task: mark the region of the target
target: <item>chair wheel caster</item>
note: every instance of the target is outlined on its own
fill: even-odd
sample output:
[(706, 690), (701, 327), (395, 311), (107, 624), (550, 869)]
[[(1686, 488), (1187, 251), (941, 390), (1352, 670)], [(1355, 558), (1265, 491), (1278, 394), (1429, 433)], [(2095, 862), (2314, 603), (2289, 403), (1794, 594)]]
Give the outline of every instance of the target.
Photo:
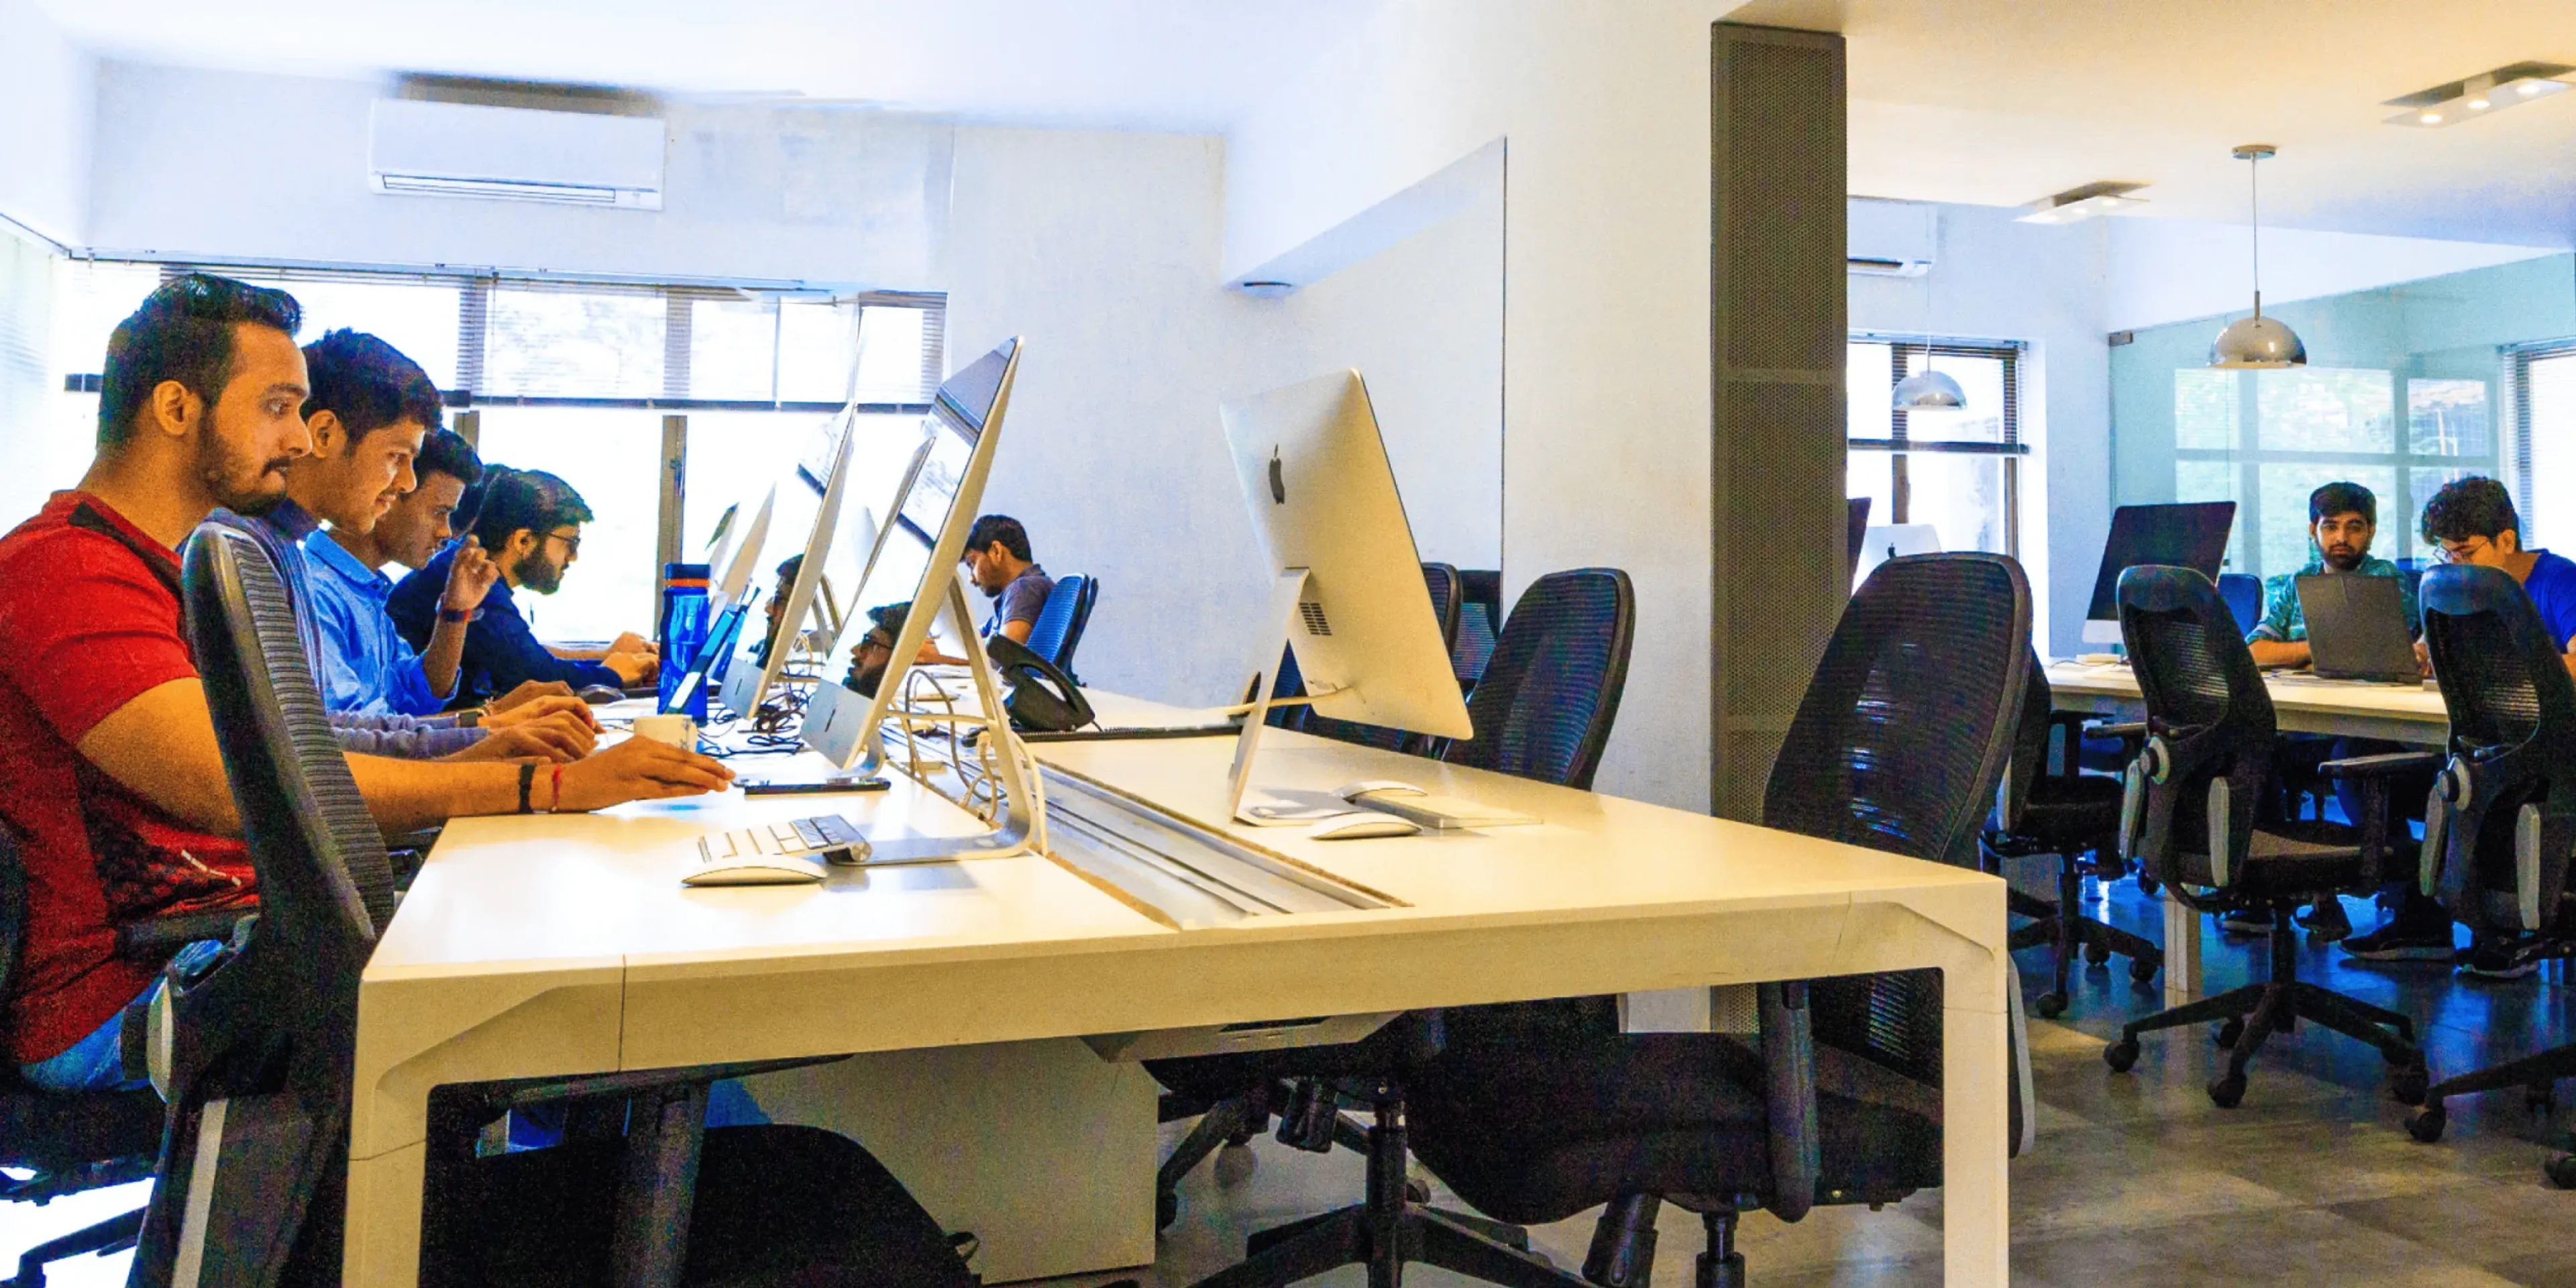
[(2136, 958), (2131, 961), (2128, 970), (2129, 976), (2134, 982), (2145, 983), (2153, 980), (2162, 968), (2161, 960), (2154, 958)]
[(2085, 944), (2084, 957), (2089, 965), (2100, 966), (2106, 965), (2112, 955), (2108, 945), (2096, 942)]
[(1156, 1229), (1158, 1233), (1169, 1228), (1177, 1218), (1179, 1203), (1177, 1193), (1173, 1191), (1158, 1191), (1156, 1198)]
[(2208, 1086), (2207, 1091), (2214, 1105), (2223, 1109), (2236, 1107), (2241, 1101), (2247, 1087), (2247, 1080), (2240, 1074), (2225, 1074), (2214, 1080)]
[(1407, 1200), (1418, 1205), (1427, 1205), (1431, 1200), (1431, 1193), (1428, 1183), (1419, 1177), (1408, 1177), (1405, 1183), (1404, 1190)]
[(2213, 1036), (2215, 1043), (2222, 1048), (2232, 1049), (2242, 1037), (2245, 1029), (2245, 1022), (2241, 1017), (2222, 1022), (2216, 1029)]
[(2157, 896), (2160, 886), (2156, 879), (2141, 873), (2137, 878), (2137, 883), (2142, 895), (2152, 898)]
[(2115, 1073), (2127, 1073), (2135, 1064), (2141, 1053), (2140, 1043), (2134, 1038), (2123, 1038), (2106, 1046), (2103, 1055), (2106, 1065)]
[(2067, 995), (2061, 992), (2051, 991), (2040, 994), (2034, 1001), (2034, 1008), (2037, 1014), (2044, 1018), (2054, 1018), (2062, 1014), (2068, 1009), (2069, 1001)]
[(2423, 1105), (2415, 1109), (2409, 1116), (2406, 1124), (2409, 1134), (2417, 1141), (2428, 1144), (2438, 1142), (2445, 1131), (2447, 1123), (2447, 1110), (2437, 1103)]
[(2576, 1154), (2556, 1158), (2544, 1166), (2544, 1174), (2557, 1188), (2576, 1190)]
[(2425, 1102), (2430, 1082), (2429, 1069), (2421, 1061), (2392, 1069), (2390, 1075), (2390, 1089), (2392, 1097), (2399, 1103), (2410, 1106), (2422, 1106)]
[(1247, 1145), (1241, 1146), (1229, 1144), (1217, 1150), (1211, 1170), (1216, 1183), (1222, 1188), (1232, 1188), (1249, 1180), (1257, 1169), (1258, 1155)]

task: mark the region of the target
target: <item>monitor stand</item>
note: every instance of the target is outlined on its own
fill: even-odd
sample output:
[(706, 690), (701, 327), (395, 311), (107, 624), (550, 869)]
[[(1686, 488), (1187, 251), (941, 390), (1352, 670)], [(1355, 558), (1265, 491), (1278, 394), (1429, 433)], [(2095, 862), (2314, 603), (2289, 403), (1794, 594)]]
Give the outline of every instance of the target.
[[(946, 609), (959, 634), (977, 697), (976, 722), (982, 725), (1000, 775), (1006, 804), (1003, 817), (991, 832), (968, 836), (933, 836), (871, 833), (870, 840), (878, 862), (929, 861), (943, 859), (990, 858), (1047, 853), (1046, 808), (1040, 770), (1011, 726), (989, 658), (971, 624), (970, 610), (959, 578), (948, 578)], [(881, 728), (866, 730), (848, 760), (840, 764), (842, 771), (876, 772), (885, 765)], [(889, 709), (889, 719), (906, 718), (897, 710)], [(868, 704), (862, 697), (857, 704), (863, 712)]]
[(1308, 826), (1324, 818), (1352, 812), (1355, 806), (1322, 792), (1301, 793), (1294, 797), (1264, 795), (1247, 805), (1253, 763), (1272, 708), (1301, 704), (1318, 695), (1310, 678), (1308, 699), (1279, 697), (1280, 657), (1293, 647), (1294, 631), (1310, 570), (1294, 567), (1278, 574), (1271, 590), (1267, 623), (1253, 673), (1253, 698), (1246, 710), (1230, 770), (1228, 811), (1236, 821), (1255, 826)]

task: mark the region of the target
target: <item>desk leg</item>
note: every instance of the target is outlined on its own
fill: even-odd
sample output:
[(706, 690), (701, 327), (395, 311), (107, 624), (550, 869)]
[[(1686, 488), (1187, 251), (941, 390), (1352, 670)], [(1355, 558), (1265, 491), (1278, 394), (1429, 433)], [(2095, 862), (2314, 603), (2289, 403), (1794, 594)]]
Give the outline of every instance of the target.
[[(2013, 1079), (2007, 1048), (2008, 1018), (2001, 1012), (1949, 1008), (1944, 1015), (1944, 1162), (1943, 1203), (1944, 1283), (1955, 1288), (2003, 1288), (2009, 1278), (2009, 1209), (2008, 1205), (2009, 1105)], [(2008, 956), (1996, 949), (1987, 968), (1998, 973), (2011, 967)], [(2005, 996), (2003, 981), (1996, 979), (1992, 994)]]
[(407, 1288), (418, 1281), (426, 1151), (426, 1143), (415, 1143), (375, 1158), (352, 1161), (349, 1169), (344, 1240), (344, 1284), (366, 1284), (373, 1288)]
[(2201, 992), (2202, 915), (2168, 894), (2164, 900), (2164, 996), (2167, 1007), (2180, 1005), (2198, 997)]

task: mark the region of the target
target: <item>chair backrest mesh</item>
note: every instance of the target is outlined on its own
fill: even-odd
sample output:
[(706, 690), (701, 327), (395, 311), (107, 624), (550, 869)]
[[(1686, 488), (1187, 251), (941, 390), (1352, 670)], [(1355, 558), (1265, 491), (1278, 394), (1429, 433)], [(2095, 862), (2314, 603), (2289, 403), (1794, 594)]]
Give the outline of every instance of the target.
[(1500, 597), (1500, 573), (1496, 570), (1464, 570), (1460, 572), (1460, 603), (1459, 622), (1452, 649), (1453, 670), (1462, 685), (1471, 686), (1481, 678), (1491, 658), (1502, 617)]
[(1442, 752), (1443, 761), (1589, 790), (1624, 690), (1634, 628), (1634, 591), (1626, 572), (1617, 569), (1585, 568), (1547, 574), (1524, 591), (1506, 620), (1489, 662), (1468, 703), (1474, 738), (1452, 741)]
[(2425, 640), (2449, 714), (2453, 749), (2474, 754), (2524, 746), (2538, 740), (2576, 738), (2576, 686), (2528, 594), (2501, 570), (2464, 565), (2437, 566), (2425, 576), (2422, 591)]
[[(1765, 794), (1765, 825), (1939, 862), (1976, 866), (1978, 837), (2017, 737), (2032, 664), (2029, 590), (2018, 564), (1999, 555), (1964, 553), (1895, 558), (1881, 565), (1853, 597), (1829, 642), (1774, 765)], [(1811, 1020), (1816, 1040), (1863, 1057), (1919, 1082), (1939, 1083), (1943, 989), (1937, 970), (1818, 979), (1811, 986)]]
[(1080, 573), (1057, 579), (1026, 643), (1030, 650), (1061, 669), (1069, 659), (1068, 644), (1075, 626), (1076, 613), (1089, 584), (1089, 579)]
[(2247, 646), (2213, 584), (2196, 570), (2166, 566), (2137, 566), (2123, 572), (2118, 583), (2118, 607), (2125, 646), (2152, 725), (2160, 730), (2227, 729), (2244, 742), (2268, 745), (2277, 730), (2275, 709)]
[(1976, 843), (2015, 738), (2029, 661), (2029, 591), (2018, 564), (2001, 556), (1967, 553), (1888, 560), (1854, 595), (1829, 642), (1775, 761), (1765, 793), (1765, 825), (1934, 861), (1977, 867)]
[(2035, 781), (2045, 775), (2052, 728), (2053, 695), (2042, 664), (2034, 652), (2027, 662), (2028, 676), (2006, 773), (1997, 823), (2007, 829), (2017, 827)]
[[(11, 1036), (7, 1023), (8, 1003), (20, 956), (25, 916), (24, 870), (21, 866), (14, 837), (5, 825), (0, 825), (0, 1046), (6, 1046)], [(14, 1071), (0, 1072), (0, 1086), (14, 1081)]]

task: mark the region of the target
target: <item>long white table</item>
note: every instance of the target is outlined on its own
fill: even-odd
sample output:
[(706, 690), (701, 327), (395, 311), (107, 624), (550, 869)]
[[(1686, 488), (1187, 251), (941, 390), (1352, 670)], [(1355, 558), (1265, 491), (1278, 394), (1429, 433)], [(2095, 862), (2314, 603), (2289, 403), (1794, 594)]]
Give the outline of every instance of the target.
[[(2264, 678), (2281, 731), (2360, 738), (2437, 747), (2447, 739), (2448, 714), (2438, 690), (2426, 684), (2400, 685), (2324, 679), (2289, 673), (2270, 673)], [(2046, 668), (2054, 706), (2061, 710), (2088, 711), (2130, 719), (2144, 718), (2143, 696), (2133, 671), (2125, 664), (2095, 665), (2061, 659)], [(2164, 900), (2165, 996), (2171, 1006), (2201, 994), (2201, 914), (2175, 900)]]
[[(1220, 927), (1184, 930), (1050, 857), (1027, 856), (839, 875), (821, 887), (682, 889), (696, 835), (748, 822), (838, 811), (865, 825), (963, 834), (973, 821), (917, 783), (863, 796), (744, 798), (740, 793), (576, 815), (459, 820), (441, 837), (364, 975), (360, 1006), (345, 1265), (348, 1283), (411, 1285), (418, 1272), (428, 1093), (438, 1084), (845, 1053), (926, 1052), (1322, 1014), (1344, 1014), (1932, 967), (1945, 971), (1944, 1220), (1947, 1283), (1998, 1286), (2008, 1281), (2005, 887), (1982, 874), (1643, 804), (1279, 732), (1264, 741), (1262, 784), (1323, 790), (1361, 778), (1398, 778), (1540, 815), (1543, 824), (1472, 834), (1326, 843), (1297, 830), (1239, 828), (1224, 816), (1224, 771), (1233, 742), (1220, 738), (1045, 744), (1038, 750), (1050, 768), (1235, 836), (1283, 860), (1377, 894), (1387, 907), (1260, 917)], [(1148, 1120), (1127, 1145), (1150, 1175), (1155, 1138)]]

